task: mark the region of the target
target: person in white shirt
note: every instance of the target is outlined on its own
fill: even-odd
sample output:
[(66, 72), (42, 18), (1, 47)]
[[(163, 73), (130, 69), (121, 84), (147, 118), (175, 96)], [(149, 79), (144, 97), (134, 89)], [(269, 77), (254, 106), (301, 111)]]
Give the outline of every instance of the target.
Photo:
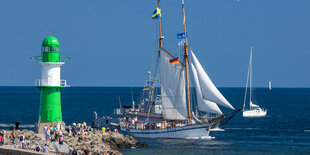
[(45, 146), (43, 148), (43, 152), (47, 154), (49, 153), (49, 149), (46, 143)]
[(45, 125), (43, 129), (45, 136), (47, 131), (47, 126)]

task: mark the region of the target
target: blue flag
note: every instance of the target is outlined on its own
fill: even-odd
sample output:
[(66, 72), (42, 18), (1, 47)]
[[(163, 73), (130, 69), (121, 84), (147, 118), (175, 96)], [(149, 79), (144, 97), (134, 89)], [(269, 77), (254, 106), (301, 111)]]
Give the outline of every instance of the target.
[(177, 39), (185, 39), (185, 33), (178, 33), (177, 35)]

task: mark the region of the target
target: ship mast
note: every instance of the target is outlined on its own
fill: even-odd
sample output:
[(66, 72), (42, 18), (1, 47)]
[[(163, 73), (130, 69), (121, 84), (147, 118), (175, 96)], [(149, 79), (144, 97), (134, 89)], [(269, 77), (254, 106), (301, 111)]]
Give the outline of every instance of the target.
[(187, 103), (188, 117), (188, 121), (190, 125), (191, 123), (191, 110), (190, 95), (189, 84), (188, 63), (188, 53), (187, 40), (186, 23), (185, 19), (185, 15), (184, 0), (182, 0), (182, 6), (183, 16), (184, 32), (185, 36), (184, 51), (185, 66), (186, 70), (186, 79), (187, 95)]
[[(157, 71), (158, 63), (158, 59), (160, 50), (159, 50), (156, 63), (156, 67), (154, 76), (151, 88), (150, 87), (149, 100), (149, 106), (147, 118), (149, 118), (149, 115), (151, 107), (151, 103), (153, 99), (154, 95), (155, 79)], [(161, 22), (161, 16), (159, 19), (159, 30), (160, 34), (158, 35), (160, 35), (159, 40), (159, 49), (163, 49), (162, 39), (163, 39), (162, 35)], [(158, 0), (158, 8), (160, 5), (160, 0)]]
[[(162, 39), (163, 39), (162, 34), (162, 29), (161, 22), (161, 18), (159, 18), (159, 30), (160, 34), (158, 35), (160, 35), (159, 40), (159, 48), (163, 48)], [(158, 8), (160, 5), (160, 0), (158, 0)]]

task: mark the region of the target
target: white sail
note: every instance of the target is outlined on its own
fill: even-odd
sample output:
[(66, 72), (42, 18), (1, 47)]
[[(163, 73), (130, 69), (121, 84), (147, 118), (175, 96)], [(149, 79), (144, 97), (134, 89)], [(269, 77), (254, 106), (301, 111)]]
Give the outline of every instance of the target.
[(215, 103), (222, 106), (229, 108), (234, 109), (234, 108), (224, 97), (218, 90), (213, 83), (203, 68), (194, 54), (192, 50), (191, 52), (195, 68), (197, 69), (197, 72), (200, 85), (201, 91), (203, 98), (207, 100)]
[(272, 90), (271, 81), (269, 81), (269, 90)]
[(191, 62), (191, 70), (193, 75), (195, 86), (197, 101), (197, 105), (199, 110), (202, 111), (210, 113), (221, 114), (222, 114), (222, 112), (219, 108), (216, 103), (203, 99), (203, 97), (201, 93), (201, 90), (198, 77), (197, 72), (193, 64)]
[(162, 108), (163, 118), (169, 120), (183, 120), (187, 119), (186, 97), (185, 86), (184, 66), (180, 63), (176, 64), (169, 64), (169, 60), (174, 59), (164, 51), (161, 50), (159, 58), (160, 84), (161, 82), (161, 94)]
[(259, 106), (255, 104), (254, 105), (252, 101), (250, 101), (250, 108), (259, 108)]

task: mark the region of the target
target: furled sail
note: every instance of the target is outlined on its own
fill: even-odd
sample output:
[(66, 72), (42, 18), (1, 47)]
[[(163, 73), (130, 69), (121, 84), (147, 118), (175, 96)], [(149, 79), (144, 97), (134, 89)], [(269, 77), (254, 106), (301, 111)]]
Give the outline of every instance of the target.
[(160, 80), (161, 88), (161, 97), (163, 118), (169, 120), (183, 120), (187, 119), (186, 97), (185, 86), (184, 66), (180, 63), (169, 63), (169, 61), (173, 59), (173, 57), (167, 54), (165, 51), (161, 50), (160, 52), (159, 61)]
[(259, 108), (259, 106), (255, 104), (252, 103), (252, 101), (250, 101), (250, 108)]
[(198, 77), (202, 95), (204, 99), (215, 103), (222, 106), (229, 108), (234, 109), (234, 108), (224, 97), (218, 90), (210, 79), (209, 77), (203, 68), (194, 54), (192, 50), (191, 52), (192, 56), (194, 65), (197, 70)]
[(191, 62), (191, 70), (193, 75), (195, 86), (197, 101), (197, 105), (199, 110), (202, 111), (210, 113), (221, 114), (222, 114), (222, 112), (219, 108), (216, 103), (203, 99), (203, 97), (201, 93), (201, 90), (198, 77), (197, 72), (193, 64)]

